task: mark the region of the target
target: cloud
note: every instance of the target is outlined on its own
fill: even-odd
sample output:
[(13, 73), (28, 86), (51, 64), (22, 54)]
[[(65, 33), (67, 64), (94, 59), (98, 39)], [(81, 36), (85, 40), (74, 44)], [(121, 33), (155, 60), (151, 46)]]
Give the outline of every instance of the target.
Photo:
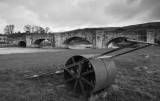
[(1, 33), (4, 28), (1, 27), (7, 24), (14, 24), (16, 29), (19, 30), (23, 30), (23, 26), (27, 24), (35, 25), (39, 25), (45, 27), (47, 26), (51, 28), (52, 31), (60, 31), (73, 29), (77, 28), (88, 27), (92, 27), (113, 26), (122, 26), (127, 25), (152, 21), (160, 21), (160, 15), (159, 11), (160, 7), (160, 1), (158, 0), (0, 0), (0, 31)]
[(118, 2), (113, 2), (109, 5), (107, 5), (105, 9), (106, 9), (105, 11), (106, 15), (111, 15), (115, 20), (116, 18), (117, 23), (129, 22), (132, 21), (130, 22), (140, 23), (144, 22), (160, 20), (159, 14), (158, 11), (160, 8), (160, 1), (158, 0), (122, 0)]

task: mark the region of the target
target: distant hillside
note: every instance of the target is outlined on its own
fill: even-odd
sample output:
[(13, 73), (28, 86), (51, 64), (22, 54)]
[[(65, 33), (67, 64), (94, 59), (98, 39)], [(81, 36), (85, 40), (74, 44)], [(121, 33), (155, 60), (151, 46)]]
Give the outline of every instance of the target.
[(131, 25), (122, 27), (122, 28), (127, 29), (131, 29), (144, 28), (160, 28), (160, 22), (148, 22), (150, 23), (145, 23), (141, 24)]
[(140, 24), (132, 25), (120, 27), (107, 27), (93, 28), (86, 28), (73, 30), (64, 32), (58, 32), (61, 33), (77, 33), (81, 31), (82, 32), (95, 32), (97, 30), (104, 30), (108, 31), (119, 30), (130, 30), (130, 29), (134, 30), (144, 28), (159, 28), (160, 30), (160, 22), (148, 22), (150, 23), (146, 23)]
[(77, 33), (81, 31), (82, 32), (95, 32), (97, 30), (112, 30), (120, 28), (118, 27), (102, 27), (98, 28), (86, 28), (73, 30), (64, 32), (58, 32), (61, 33)]

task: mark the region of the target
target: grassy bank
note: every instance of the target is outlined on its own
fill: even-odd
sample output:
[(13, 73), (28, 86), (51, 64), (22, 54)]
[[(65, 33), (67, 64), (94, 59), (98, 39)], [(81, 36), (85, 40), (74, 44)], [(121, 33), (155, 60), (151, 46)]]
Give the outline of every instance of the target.
[[(5, 55), (0, 55), (0, 101), (83, 101), (87, 99), (82, 97), (78, 97), (72, 94), (63, 84), (63, 75), (56, 75), (45, 78), (31, 79), (25, 79), (30, 76), (54, 72), (59, 69), (63, 68), (66, 60), (73, 55), (82, 54), (93, 54), (102, 53), (106, 51), (105, 49), (97, 50), (99, 49), (88, 49), (86, 50), (67, 50), (56, 52), (52, 52), (30, 53), (15, 54)], [(117, 72), (117, 76), (115, 82), (111, 86), (100, 91), (95, 94), (91, 95), (91, 97), (87, 100), (93, 101), (131, 101), (129, 100), (136, 101), (158, 101), (160, 98), (160, 58), (160, 47), (148, 47), (150, 48), (140, 50), (114, 59), (118, 69)]]

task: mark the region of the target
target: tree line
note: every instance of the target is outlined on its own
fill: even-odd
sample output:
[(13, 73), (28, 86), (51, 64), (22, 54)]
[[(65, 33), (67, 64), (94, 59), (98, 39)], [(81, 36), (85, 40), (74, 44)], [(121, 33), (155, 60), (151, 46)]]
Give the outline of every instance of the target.
[[(25, 25), (23, 30), (26, 32), (33, 33), (47, 33), (45, 34), (49, 33), (50, 28), (48, 27), (44, 27), (46, 28), (39, 26), (31, 25), (27, 24), (29, 25)], [(4, 30), (4, 34), (8, 34), (7, 35), (15, 33), (14, 32), (14, 30), (15, 26), (13, 25), (8, 25), (6, 26), (5, 26)]]

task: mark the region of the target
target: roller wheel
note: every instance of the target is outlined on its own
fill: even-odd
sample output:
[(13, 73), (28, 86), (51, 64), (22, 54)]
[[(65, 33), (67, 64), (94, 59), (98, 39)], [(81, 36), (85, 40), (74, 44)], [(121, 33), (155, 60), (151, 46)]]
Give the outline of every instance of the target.
[(86, 96), (91, 94), (95, 86), (95, 73), (92, 65), (89, 60), (81, 56), (74, 56), (72, 57), (66, 62), (64, 72), (64, 78), (66, 83), (71, 91), (72, 91), (76, 94)]

